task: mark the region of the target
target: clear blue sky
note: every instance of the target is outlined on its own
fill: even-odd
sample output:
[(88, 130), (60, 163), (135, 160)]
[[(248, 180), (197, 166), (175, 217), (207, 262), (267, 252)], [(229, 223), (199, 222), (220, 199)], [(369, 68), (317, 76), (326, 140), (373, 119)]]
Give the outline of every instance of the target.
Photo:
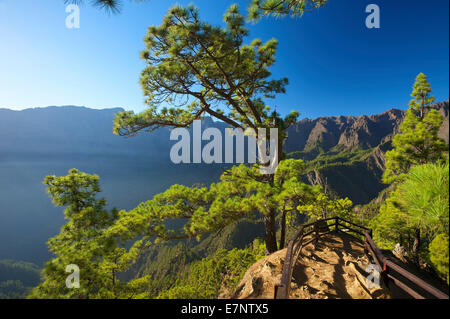
[[(255, 25), (250, 25), (250, 40), (257, 37), (267, 40), (275, 36), (279, 41), (277, 62), (273, 69), (274, 78), (287, 76), (290, 81), (286, 94), (279, 95), (274, 102), (283, 113), (293, 109), (300, 111), (302, 118), (332, 115), (355, 115), (379, 113), (391, 107), (406, 108), (414, 79), (419, 72), (424, 72), (429, 78), (437, 101), (448, 100), (449, 72), (449, 0), (330, 0), (323, 9), (305, 14), (302, 18), (266, 19)], [(222, 14), (230, 4), (237, 2), (244, 11), (248, 1), (210, 0), (177, 1), (167, 0), (151, 0), (146, 3), (126, 2), (120, 15), (109, 15), (86, 4), (81, 7), (81, 29), (66, 29), (65, 24), (66, 15), (63, 0), (0, 0), (0, 107), (16, 109), (54, 105), (81, 105), (94, 108), (121, 107), (137, 111), (144, 110), (142, 92), (138, 83), (143, 64), (139, 57), (147, 27), (160, 23), (168, 8), (175, 3), (186, 4), (192, 2), (199, 7), (201, 17), (210, 23), (222, 24)], [(365, 25), (365, 7), (371, 3), (378, 4), (381, 11), (381, 29), (367, 29)]]

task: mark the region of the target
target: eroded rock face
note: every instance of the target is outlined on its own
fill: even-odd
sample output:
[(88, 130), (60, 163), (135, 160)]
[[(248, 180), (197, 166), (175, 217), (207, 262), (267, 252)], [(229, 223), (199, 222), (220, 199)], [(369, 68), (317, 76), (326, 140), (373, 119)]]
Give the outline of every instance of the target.
[[(319, 156), (323, 159), (317, 163), (316, 169), (310, 171), (302, 176), (302, 181), (314, 185), (320, 185), (340, 197), (349, 197), (356, 204), (366, 204), (378, 196), (380, 192), (387, 187), (382, 181), (382, 176), (385, 169), (385, 153), (392, 149), (392, 138), (399, 130), (400, 125), (407, 111), (391, 109), (378, 115), (364, 116), (350, 116), (328, 117), (313, 119), (304, 119), (288, 128), (288, 138), (285, 144), (285, 149), (288, 153), (295, 151), (291, 156), (309, 161), (315, 159)], [(438, 135), (448, 143), (449, 139), (449, 101), (434, 104), (433, 108), (439, 111), (443, 118), (443, 122)], [(370, 149), (369, 153), (350, 159), (354, 154)], [(345, 159), (332, 159), (337, 155), (349, 156)]]
[[(362, 243), (345, 234), (336, 236), (331, 234), (323, 236), (317, 245), (311, 244), (303, 248), (302, 253), (294, 266), (290, 294), (291, 299), (326, 299), (330, 298), (343, 299), (369, 299), (390, 298), (389, 293), (384, 288), (367, 285), (366, 278), (368, 274), (366, 268), (370, 263), (365, 255)], [(274, 298), (274, 286), (280, 283), (283, 264), (287, 249), (283, 249), (255, 263), (246, 273), (233, 294), (224, 294), (219, 297), (226, 298), (252, 299), (261, 298)]]
[(225, 292), (218, 296), (219, 298), (248, 299), (255, 299), (260, 298), (269, 299), (274, 298), (274, 286), (279, 283), (281, 279), (282, 269), (286, 253), (286, 249), (282, 249), (260, 260), (251, 266), (246, 273), (234, 292), (230, 293)]
[[(285, 144), (285, 149), (287, 153), (295, 151), (304, 150), (313, 147), (319, 147), (326, 152), (332, 148), (338, 146), (349, 150), (357, 148), (365, 149), (372, 148), (392, 140), (393, 135), (397, 133), (400, 125), (406, 113), (406, 110), (390, 109), (380, 114), (367, 116), (353, 116), (321, 117), (314, 119), (303, 119), (296, 124), (288, 128), (288, 139)], [(449, 101), (434, 103), (433, 108), (439, 111), (443, 117), (444, 121), (440, 130), (440, 135), (448, 144), (449, 138)]]

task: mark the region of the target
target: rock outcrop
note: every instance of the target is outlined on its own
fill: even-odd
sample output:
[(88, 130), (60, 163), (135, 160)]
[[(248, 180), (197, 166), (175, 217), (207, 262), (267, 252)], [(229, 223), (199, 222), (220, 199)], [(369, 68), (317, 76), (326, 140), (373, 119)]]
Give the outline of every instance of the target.
[[(405, 110), (391, 109), (380, 114), (368, 116), (351, 116), (323, 117), (315, 119), (303, 119), (288, 129), (288, 138), (285, 144), (285, 149), (288, 153), (292, 152), (290, 156), (308, 161), (314, 160), (316, 163), (313, 169), (303, 176), (303, 181), (313, 185), (320, 185), (340, 197), (348, 197), (356, 204), (366, 204), (376, 197), (387, 186), (380, 181), (385, 168), (385, 153), (392, 148), (391, 142), (393, 137), (398, 131), (406, 112)], [(439, 132), (440, 137), (448, 143), (449, 139), (449, 101), (434, 104), (433, 108), (439, 111), (444, 120)]]
[[(365, 149), (373, 148), (392, 140), (393, 135), (398, 132), (399, 127), (406, 113), (406, 110), (390, 109), (382, 113), (374, 115), (326, 117), (321, 117), (314, 119), (303, 119), (296, 124), (288, 128), (288, 139), (285, 144), (285, 148), (286, 152), (302, 151), (314, 148), (319, 148), (325, 152), (333, 148), (338, 146), (342, 149), (347, 149), (351, 150), (356, 148)], [(440, 131), (440, 136), (448, 142), (449, 138), (449, 121), (448, 117), (449, 109), (449, 101), (445, 101), (434, 104), (433, 108), (438, 110), (444, 118), (444, 121)]]
[[(364, 252), (363, 244), (349, 235), (343, 234), (335, 235), (329, 234), (322, 237), (317, 245), (310, 244), (303, 248), (302, 252), (293, 269), (290, 295), (290, 299), (371, 299), (390, 298), (389, 292), (383, 287), (375, 287), (367, 284), (366, 279), (368, 275), (366, 268), (370, 263)], [(224, 298), (252, 299), (267, 298), (274, 298), (274, 286), (280, 283), (283, 265), (286, 253), (286, 248), (274, 253), (259, 261), (250, 267), (237, 287), (234, 293), (224, 293), (219, 297)]]

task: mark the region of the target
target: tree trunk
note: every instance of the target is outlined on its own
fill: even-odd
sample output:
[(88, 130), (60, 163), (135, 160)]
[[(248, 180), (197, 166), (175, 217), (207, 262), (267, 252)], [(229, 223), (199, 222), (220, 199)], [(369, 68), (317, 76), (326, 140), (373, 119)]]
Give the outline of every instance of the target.
[(265, 233), (266, 253), (270, 254), (277, 251), (276, 233), (275, 228), (275, 211), (271, 210), (268, 214), (264, 216)]
[[(276, 209), (271, 209), (268, 213), (264, 215), (265, 234), (266, 252), (268, 255), (277, 251), (276, 226), (275, 217)], [(266, 155), (260, 159), (260, 164), (261, 164), (270, 168), (275, 169), (280, 160), (283, 153), (282, 148), (282, 143), (280, 137), (275, 145), (276, 149), (274, 153), (275, 153), (276, 159), (271, 158), (267, 163), (261, 163), (261, 159), (268, 155), (264, 154), (265, 150), (269, 150), (270, 154), (270, 139), (266, 140), (266, 148), (263, 149), (263, 145), (257, 144), (259, 156), (263, 154)], [(267, 175), (267, 181), (273, 188), (274, 184), (274, 172), (269, 172)], [(277, 123), (273, 123), (275, 127)], [(273, 138), (272, 136), (269, 138)], [(258, 139), (258, 133), (257, 136)]]
[(421, 119), (423, 119), (424, 115), (424, 97), (422, 97), (421, 106)]
[(417, 228), (415, 230), (413, 246), (413, 256), (416, 262), (417, 264), (419, 260), (418, 255), (420, 244), (420, 230), (421, 229)]
[(285, 245), (286, 227), (286, 212), (287, 211), (283, 210), (281, 221), (281, 231), (280, 240), (279, 249), (283, 249)]

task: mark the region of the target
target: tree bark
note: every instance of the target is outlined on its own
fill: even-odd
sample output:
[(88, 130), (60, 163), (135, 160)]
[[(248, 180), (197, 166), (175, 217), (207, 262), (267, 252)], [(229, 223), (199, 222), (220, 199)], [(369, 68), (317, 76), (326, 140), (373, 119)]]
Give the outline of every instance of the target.
[[(278, 249), (277, 245), (276, 230), (276, 226), (275, 217), (277, 210), (275, 209), (271, 209), (268, 213), (264, 215), (265, 234), (266, 252), (268, 254), (275, 253)], [(276, 150), (275, 149), (276, 162), (275, 169), (281, 159), (283, 155), (282, 146), (283, 142), (280, 137), (280, 134), (278, 134), (278, 139), (275, 144)], [(258, 142), (257, 144), (259, 155), (263, 154), (267, 148), (271, 154), (270, 145), (270, 139), (265, 141), (267, 144), (264, 150)], [(267, 181), (273, 188), (274, 184), (274, 172), (267, 174)], [(266, 163), (261, 163), (262, 165), (271, 167), (275, 162), (272, 158)], [(273, 123), (273, 127), (276, 127), (277, 124), (275, 120)], [(285, 219), (282, 223), (285, 224)], [(274, 138), (271, 135), (270, 138)], [(282, 239), (284, 236), (282, 234)], [(265, 154), (264, 158), (267, 154)]]
[(275, 226), (275, 211), (271, 210), (268, 214), (264, 216), (265, 233), (266, 253), (269, 254), (273, 253), (277, 251), (276, 233)]
[(422, 97), (421, 106), (421, 119), (423, 119), (424, 115), (424, 97)]
[(287, 211), (283, 210), (281, 221), (281, 231), (280, 240), (279, 249), (283, 249), (285, 245), (286, 227), (286, 212)]
[(419, 253), (420, 241), (420, 230), (421, 229), (417, 228), (415, 230), (413, 246), (413, 256), (416, 262), (417, 264), (419, 260), (418, 251)]

